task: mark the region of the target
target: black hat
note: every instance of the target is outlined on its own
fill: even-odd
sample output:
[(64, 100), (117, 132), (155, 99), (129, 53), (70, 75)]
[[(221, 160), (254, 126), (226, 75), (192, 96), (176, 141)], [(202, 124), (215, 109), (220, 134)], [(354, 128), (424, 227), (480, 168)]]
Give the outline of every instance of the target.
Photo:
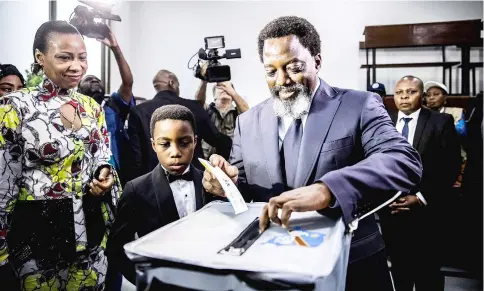
[(379, 92), (383, 93), (383, 95), (387, 95), (386, 94), (385, 86), (381, 83), (376, 82), (369, 86), (367, 91), (378, 93)]

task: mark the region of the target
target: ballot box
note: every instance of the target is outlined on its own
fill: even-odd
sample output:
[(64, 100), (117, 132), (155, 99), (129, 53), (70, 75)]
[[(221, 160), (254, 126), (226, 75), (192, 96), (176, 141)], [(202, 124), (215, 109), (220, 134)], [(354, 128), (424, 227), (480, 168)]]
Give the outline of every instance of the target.
[(289, 230), (274, 224), (261, 234), (258, 230), (258, 218), (265, 203), (249, 203), (247, 211), (236, 215), (230, 203), (226, 202), (211, 202), (198, 211), (159, 229), (125, 246), (126, 254), (137, 264), (137, 290), (179, 290), (183, 289), (198, 290), (325, 290), (337, 291), (345, 289), (345, 282), (351, 239), (351, 234), (341, 219), (332, 219), (315, 212), (292, 213)]

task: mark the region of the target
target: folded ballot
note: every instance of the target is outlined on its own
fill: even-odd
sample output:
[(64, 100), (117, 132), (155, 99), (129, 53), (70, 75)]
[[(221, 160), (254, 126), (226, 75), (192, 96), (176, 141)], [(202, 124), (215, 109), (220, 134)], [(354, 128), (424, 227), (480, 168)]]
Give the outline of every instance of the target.
[(209, 161), (199, 158), (198, 159), (201, 163), (207, 170), (213, 174), (221, 185), (224, 191), (226, 196), (233, 208), (235, 214), (238, 214), (247, 211), (248, 209), (244, 199), (240, 192), (230, 178), (219, 168), (212, 165)]
[(286, 229), (274, 224), (261, 234), (258, 230), (258, 218), (265, 203), (247, 203), (247, 211), (235, 215), (231, 204), (224, 202), (212, 202), (198, 211), (159, 229), (124, 246), (128, 256), (139, 256), (186, 264), (206, 268), (245, 271), (262, 273), (266, 276), (287, 282), (296, 281), (314, 282), (317, 290), (344, 290), (351, 238), (341, 218), (335, 220), (314, 212), (292, 213), (290, 221), (290, 229)]

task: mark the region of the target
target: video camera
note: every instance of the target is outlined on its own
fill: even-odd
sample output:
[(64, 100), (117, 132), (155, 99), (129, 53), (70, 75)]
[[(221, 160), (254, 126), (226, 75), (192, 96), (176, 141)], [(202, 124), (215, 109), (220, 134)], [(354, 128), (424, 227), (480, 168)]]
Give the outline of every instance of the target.
[(113, 5), (109, 5), (104, 4), (94, 1), (86, 1), (78, 0), (82, 3), (93, 8), (93, 10), (85, 6), (80, 5), (75, 8), (73, 13), (70, 18), (69, 22), (78, 29), (79, 32), (83, 35), (90, 38), (101, 39), (107, 38), (109, 35), (109, 29), (107, 25), (101, 22), (94, 21), (95, 18), (106, 19), (116, 21), (121, 21), (120, 16), (111, 14), (111, 10)]
[[(228, 59), (241, 58), (241, 49), (226, 49), (224, 54), (222, 55), (219, 54), (219, 49), (225, 48), (225, 43), (224, 36), (214, 36), (212, 37), (205, 37), (205, 49), (201, 48), (199, 49), (198, 54), (199, 59), (194, 71), (195, 71), (195, 77), (206, 81), (211, 83), (218, 82), (222, 82), (231, 80), (231, 76), (230, 67), (227, 65), (223, 65), (217, 60), (224, 59), (222, 58)], [(202, 76), (201, 71), (200, 60), (205, 60), (208, 62), (205, 74), (205, 77)]]

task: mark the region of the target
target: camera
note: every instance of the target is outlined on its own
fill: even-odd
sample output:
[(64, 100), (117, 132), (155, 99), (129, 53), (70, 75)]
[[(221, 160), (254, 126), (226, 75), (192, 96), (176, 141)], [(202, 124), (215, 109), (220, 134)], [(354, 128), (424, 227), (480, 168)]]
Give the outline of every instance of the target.
[(121, 21), (120, 16), (112, 14), (111, 11), (112, 5), (108, 5), (104, 4), (94, 1), (78, 1), (92, 8), (92, 9), (82, 5), (77, 6), (74, 11), (70, 18), (69, 23), (76, 27), (81, 34), (89, 38), (102, 39), (109, 37), (109, 29), (107, 25), (101, 22), (94, 21), (95, 18), (100, 19), (104, 19), (116, 21)]
[[(222, 82), (231, 80), (231, 76), (230, 67), (227, 65), (223, 65), (218, 61), (221, 59), (228, 59), (241, 58), (241, 49), (226, 49), (224, 54), (220, 54), (219, 49), (224, 49), (225, 47), (225, 41), (224, 36), (213, 36), (204, 38), (205, 44), (205, 49), (201, 48), (199, 49), (198, 54), (199, 61), (198, 62), (195, 69), (195, 77), (206, 81), (211, 83), (218, 82)], [(205, 60), (208, 62), (204, 78), (201, 74), (201, 71), (200, 60)]]

